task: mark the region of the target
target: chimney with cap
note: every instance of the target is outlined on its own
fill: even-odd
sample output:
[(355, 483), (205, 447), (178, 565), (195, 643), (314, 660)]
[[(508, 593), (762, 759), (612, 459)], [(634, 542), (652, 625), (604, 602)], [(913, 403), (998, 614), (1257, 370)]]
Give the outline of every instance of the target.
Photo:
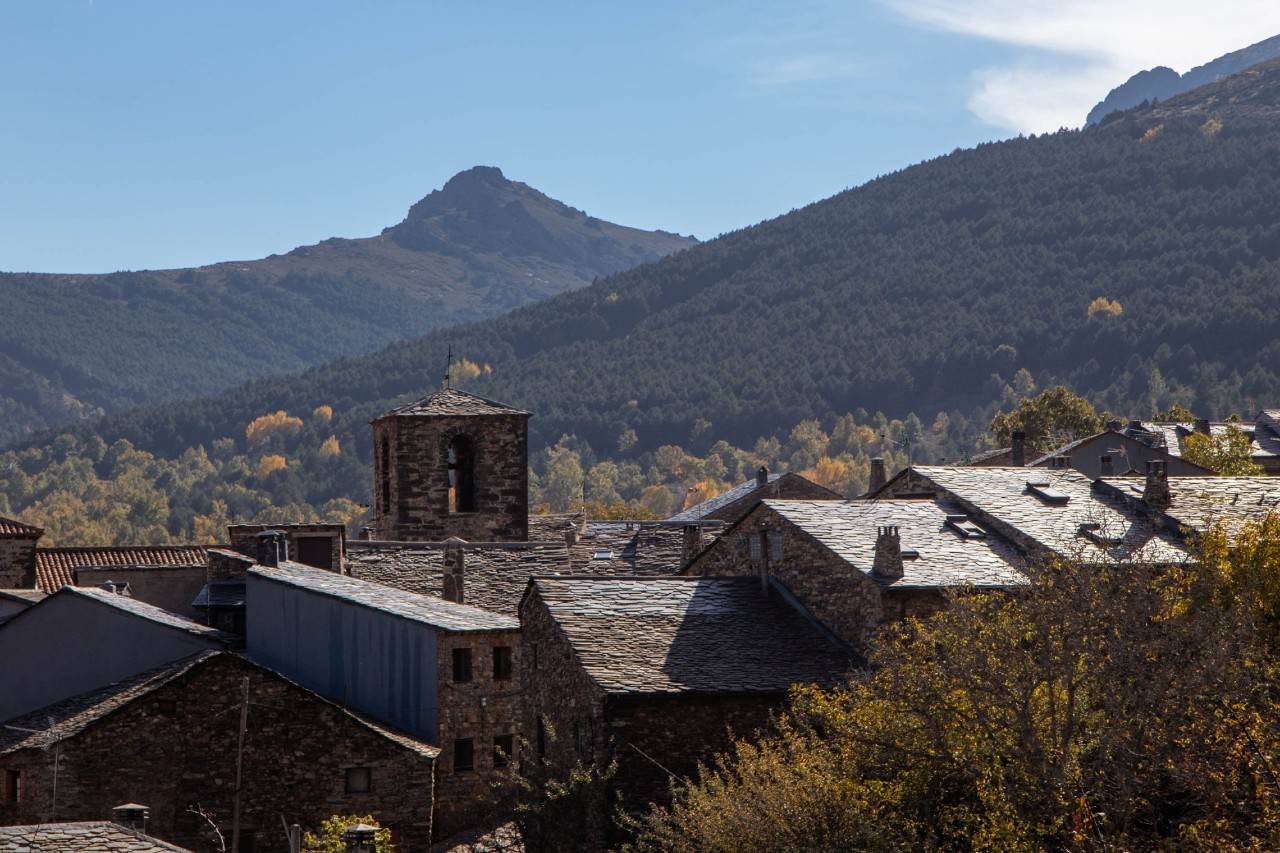
[(572, 522), (568, 522), (564, 529), (564, 537), (566, 545), (571, 548), (577, 545), (579, 533), (578, 526)]
[(267, 530), (256, 534), (256, 558), (259, 565), (270, 567), (276, 567), (281, 563), (289, 560), (287, 535), (283, 531), (277, 530)]
[(378, 828), (362, 823), (357, 823), (346, 830), (342, 836), (346, 853), (376, 853), (377, 838)]
[(1146, 504), (1151, 508), (1163, 511), (1171, 505), (1171, 494), (1166, 465), (1163, 460), (1148, 460), (1146, 464), (1146, 479), (1143, 497)]
[(761, 465), (756, 474), (756, 483), (759, 488), (768, 484), (769, 473), (767, 467), (763, 465)]
[(875, 493), (885, 486), (887, 482), (887, 470), (884, 458), (880, 457), (873, 457), (870, 461), (869, 484), (868, 493)]
[(1194, 431), (1204, 435), (1211, 435), (1211, 429), (1210, 420), (1207, 418), (1197, 418), (1194, 423)]
[(1011, 454), (1011, 464), (1016, 467), (1021, 467), (1026, 465), (1026, 437), (1024, 431), (1019, 430), (1012, 433)]
[(1106, 431), (1121, 432), (1124, 423), (1118, 419), (1111, 419), (1106, 422), (1105, 427)]
[(461, 604), (465, 603), (465, 588), (464, 583), (465, 561), (464, 540), (457, 537), (451, 537), (445, 541), (442, 597), (446, 600)]
[(898, 579), (904, 575), (899, 528), (894, 526), (878, 526), (873, 566), (873, 574), (886, 578)]
[(149, 810), (147, 806), (135, 803), (127, 803), (112, 808), (112, 815), (113, 822), (141, 833), (145, 831), (147, 821), (149, 817)]
[(686, 564), (702, 550), (702, 526), (698, 524), (685, 524), (682, 530), (682, 563)]
[(1113, 455), (1109, 453), (1101, 455), (1099, 459), (1099, 477), (1109, 477), (1114, 476), (1114, 470)]

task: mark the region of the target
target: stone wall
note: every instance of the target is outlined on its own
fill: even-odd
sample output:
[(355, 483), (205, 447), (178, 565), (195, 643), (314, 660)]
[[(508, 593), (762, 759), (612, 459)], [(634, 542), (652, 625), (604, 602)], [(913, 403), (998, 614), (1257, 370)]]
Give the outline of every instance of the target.
[[(504, 775), (503, 768), (495, 766), (495, 737), (512, 735), (514, 753), (520, 738), (522, 663), (520, 632), (515, 630), (479, 633), (439, 634), (437, 649), (438, 694), (439, 700), (438, 745), (442, 751), (438, 763), (437, 823), (439, 835), (446, 836), (483, 820), (499, 803), (500, 797), (492, 786)], [(469, 649), (471, 653), (471, 681), (461, 683), (454, 680), (453, 663), (455, 649)], [(473, 770), (460, 770), (455, 765), (455, 740), (470, 738), (473, 746)], [(503, 680), (494, 678), (494, 648), (511, 649), (510, 678)]]
[(0, 588), (8, 589), (17, 588), (35, 588), (35, 560), (37, 537), (33, 538), (5, 537), (0, 539)]
[[(528, 471), (527, 416), (520, 415), (388, 417), (373, 424), (375, 468), (374, 477), (375, 535), (377, 539), (393, 541), (441, 541), (454, 536), (470, 542), (525, 541), (528, 537)], [(474, 480), (476, 512), (450, 512), (448, 448), (457, 435), (469, 437), (474, 449)], [(382, 477), (388, 476), (387, 503), (383, 505)], [(389, 447), (385, 473), (382, 448), (384, 441)]]
[[(879, 585), (781, 517), (766, 505), (760, 505), (740, 523), (723, 535), (688, 567), (685, 574), (734, 576), (767, 574), (780, 580), (817, 619), (860, 652), (864, 652), (874, 630), (885, 618)], [(768, 546), (762, 548), (757, 559), (752, 558), (749, 537), (760, 533), (762, 528), (770, 539), (780, 536), (782, 540), (782, 559), (771, 559)]]
[(241, 553), (256, 558), (257, 535), (268, 530), (279, 530), (285, 533), (288, 543), (290, 561), (299, 562), (299, 539), (314, 537), (330, 539), (329, 566), (321, 566), (345, 575), (344, 554), (345, 526), (337, 523), (293, 523), (277, 524), (254, 523), (227, 525), (232, 548)]
[[(205, 822), (187, 809), (196, 805), (208, 812), (226, 834), (231, 827), (242, 678), (250, 679), (250, 702), (243, 760), (242, 827), (255, 833), (256, 850), (286, 850), (280, 817), (312, 830), (333, 813), (371, 814), (398, 834), (402, 851), (426, 850), (431, 842), (433, 797), (433, 760), (372, 730), (336, 706), (233, 655), (221, 655), (96, 722), (51, 750), (28, 749), (0, 757), (0, 772), (17, 769), (21, 774), (19, 803), (0, 803), (0, 824), (108, 818), (112, 807), (129, 801), (150, 806), (149, 832), (198, 853), (218, 850)], [(350, 768), (369, 768), (370, 792), (347, 792)], [(52, 804), (53, 759), (58, 758), (57, 805)]]

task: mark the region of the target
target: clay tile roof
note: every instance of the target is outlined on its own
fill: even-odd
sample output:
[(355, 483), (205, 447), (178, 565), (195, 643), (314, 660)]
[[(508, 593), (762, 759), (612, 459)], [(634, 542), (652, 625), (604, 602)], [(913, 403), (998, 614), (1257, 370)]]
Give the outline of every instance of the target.
[(75, 583), (75, 570), (84, 568), (113, 567), (190, 567), (206, 565), (206, 548), (195, 545), (59, 547), (36, 548), (36, 578), (38, 587), (50, 592)]
[[(933, 588), (970, 586), (990, 588), (1004, 588), (1026, 585), (1029, 580), (1015, 567), (1024, 562), (1015, 547), (997, 534), (967, 536), (948, 523), (951, 518), (972, 522), (961, 507), (942, 500), (863, 500), (846, 502), (767, 500), (766, 505), (855, 568), (882, 584), (896, 588)], [(903, 577), (893, 580), (872, 574), (878, 526), (898, 526), (903, 551), (915, 551), (918, 557), (903, 559)], [(980, 524), (973, 531), (987, 533)]]
[(151, 622), (225, 644), (235, 644), (239, 640), (232, 635), (134, 598), (94, 587), (67, 586), (44, 601), (51, 601), (58, 595), (78, 596), (116, 609)]
[[(1143, 514), (1126, 502), (1112, 499), (1093, 488), (1090, 478), (1072, 469), (948, 466), (914, 466), (897, 477), (911, 476), (913, 482), (931, 484), (967, 510), (986, 517), (999, 533), (1014, 540), (1021, 547), (1073, 558), (1092, 559), (1117, 559), (1134, 558), (1158, 561), (1181, 561), (1187, 556), (1184, 548), (1175, 538), (1149, 523)], [(1102, 542), (1081, 533), (1083, 525), (1093, 525)]]
[(0, 538), (37, 538), (43, 534), (43, 529), (4, 517), (0, 517)]
[(527, 412), (453, 388), (446, 388), (438, 391), (420, 400), (395, 408), (378, 418), (404, 416), (442, 416), (497, 415), (529, 415)]
[(621, 694), (705, 692), (777, 692), (799, 683), (833, 683), (849, 672), (854, 664), (850, 653), (773, 589), (764, 593), (757, 578), (734, 577), (664, 578), (612, 578), (558, 577), (533, 579), (531, 586), (569, 641), (586, 672), (606, 693)]
[(0, 827), (0, 853), (91, 853), (192, 853), (186, 848), (182, 848), (108, 821), (83, 821)]
[(514, 630), (519, 628), (519, 621), (512, 616), (499, 614), (473, 606), (452, 602), (426, 595), (409, 592), (357, 577), (350, 577), (296, 563), (287, 562), (273, 568), (258, 566), (248, 571), (250, 577), (287, 585), (375, 610), (451, 632)]

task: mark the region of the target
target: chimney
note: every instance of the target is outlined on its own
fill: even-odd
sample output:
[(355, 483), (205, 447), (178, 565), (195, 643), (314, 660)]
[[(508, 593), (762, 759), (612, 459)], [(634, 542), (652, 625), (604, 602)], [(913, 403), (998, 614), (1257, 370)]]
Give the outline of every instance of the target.
[(901, 578), (903, 574), (903, 566), (899, 528), (895, 526), (878, 526), (873, 567), (873, 574), (886, 578)]
[(1148, 460), (1146, 464), (1146, 480), (1143, 498), (1147, 505), (1152, 508), (1163, 511), (1171, 505), (1171, 496), (1166, 465), (1163, 460)]
[(358, 823), (347, 829), (342, 836), (345, 847), (345, 853), (376, 853), (376, 843), (378, 828), (362, 823)]
[(881, 457), (873, 457), (870, 461), (870, 469), (868, 493), (875, 493), (887, 484), (887, 472), (885, 460)]
[(1128, 429), (1135, 431), (1144, 431), (1142, 421), (1138, 420), (1130, 420), (1128, 423)]
[(1108, 453), (1100, 456), (1099, 461), (1099, 477), (1109, 477), (1114, 476), (1114, 467), (1112, 454)]
[(132, 593), (128, 582), (119, 582), (111, 580), (107, 580), (97, 585), (105, 591), (126, 597), (132, 597)]
[(702, 547), (702, 528), (700, 524), (688, 524), (683, 526), (682, 559), (682, 564), (686, 564), (699, 553)]
[(370, 526), (363, 526), (360, 531), (360, 539), (366, 541), (372, 541), (374, 538), (374, 527)]
[(270, 567), (276, 567), (281, 563), (289, 560), (287, 535), (282, 531), (278, 530), (267, 530), (256, 534), (256, 558), (259, 565)]
[(1071, 457), (1068, 455), (1060, 454), (1052, 457), (1050, 464), (1051, 468), (1062, 470), (1070, 468), (1070, 461)]
[(1204, 435), (1211, 435), (1210, 419), (1206, 418), (1197, 418), (1194, 423), (1194, 431)]
[(113, 822), (141, 833), (145, 832), (147, 821), (149, 817), (149, 810), (147, 806), (134, 803), (128, 803), (112, 808)]
[(465, 541), (457, 537), (451, 537), (445, 541), (442, 597), (446, 600), (461, 604), (465, 603), (464, 573), (465, 569), (465, 553), (463, 547)]
[(1016, 467), (1023, 467), (1026, 463), (1026, 439), (1024, 431), (1019, 430), (1012, 433), (1011, 456), (1011, 464)]
[(769, 473), (766, 466), (762, 465), (758, 470), (756, 476), (756, 485), (761, 487), (767, 485)]
[(1123, 422), (1118, 419), (1107, 420), (1104, 428), (1109, 431), (1120, 432), (1123, 426)]
[(578, 526), (571, 522), (564, 527), (564, 538), (567, 546), (571, 548), (577, 544), (578, 540)]

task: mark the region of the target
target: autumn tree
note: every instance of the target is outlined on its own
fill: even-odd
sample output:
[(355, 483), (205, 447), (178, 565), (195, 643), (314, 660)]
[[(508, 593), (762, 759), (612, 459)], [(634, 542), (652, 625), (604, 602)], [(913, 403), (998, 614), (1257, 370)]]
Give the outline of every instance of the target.
[(1025, 433), (1026, 440), (1031, 447), (1053, 448), (1100, 431), (1103, 427), (1103, 419), (1088, 401), (1060, 385), (1048, 389), (1033, 397), (1022, 397), (1013, 411), (998, 414), (991, 422), (989, 429), (998, 445), (1007, 446), (1012, 442), (1012, 433), (1019, 430)]
[(362, 824), (379, 828), (375, 840), (378, 853), (396, 853), (389, 829), (381, 828), (377, 821), (370, 815), (334, 815), (324, 821), (318, 833), (305, 832), (302, 842), (302, 853), (344, 853), (348, 848), (342, 836), (351, 827)]
[(1263, 474), (1262, 468), (1253, 461), (1252, 438), (1237, 423), (1227, 423), (1224, 431), (1218, 434), (1192, 433), (1186, 437), (1182, 453), (1183, 457), (1222, 476), (1254, 476)]
[(279, 434), (286, 436), (295, 434), (303, 427), (302, 419), (289, 415), (285, 410), (279, 410), (273, 413), (256, 418), (248, 424), (245, 430), (246, 439), (252, 444), (260, 444)]

